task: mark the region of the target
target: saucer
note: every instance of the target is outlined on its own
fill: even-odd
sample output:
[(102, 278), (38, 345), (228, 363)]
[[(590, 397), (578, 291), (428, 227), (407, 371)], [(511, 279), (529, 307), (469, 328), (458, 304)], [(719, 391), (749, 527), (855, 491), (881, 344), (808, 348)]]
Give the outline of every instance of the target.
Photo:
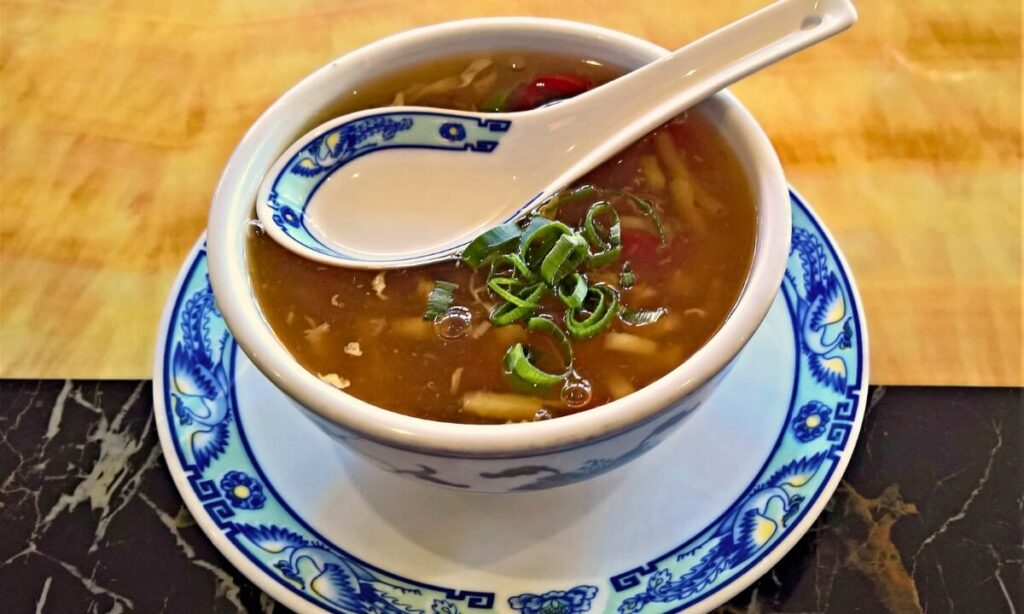
[[(216, 308), (207, 275), (205, 245), (200, 239), (181, 270), (162, 320), (154, 367), (154, 410), (165, 458), (186, 505), (217, 548), (248, 578), (283, 605), (300, 612), (357, 612), (454, 614), (489, 611), (540, 613), (706, 611), (724, 602), (768, 571), (810, 527), (836, 488), (853, 451), (862, 420), (868, 382), (866, 324), (852, 276), (834, 242), (806, 203), (793, 192), (793, 243), (783, 287), (764, 322), (717, 390), (680, 428), (657, 447), (614, 471), (560, 488), (512, 494), (473, 494), (435, 487), (428, 468), (377, 468), (339, 446), (307, 419), (239, 351)], [(558, 479), (540, 472), (536, 480)]]

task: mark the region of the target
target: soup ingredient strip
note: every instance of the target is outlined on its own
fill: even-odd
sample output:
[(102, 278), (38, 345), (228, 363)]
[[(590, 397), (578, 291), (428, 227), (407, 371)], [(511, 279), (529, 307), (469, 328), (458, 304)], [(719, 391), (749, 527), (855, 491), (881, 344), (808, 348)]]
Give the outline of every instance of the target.
[(444, 281), (435, 281), (434, 286), (429, 295), (427, 301), (427, 305), (423, 315), (423, 320), (433, 320), (438, 316), (446, 312), (452, 305), (454, 301), (454, 291), (458, 288), (457, 284)]

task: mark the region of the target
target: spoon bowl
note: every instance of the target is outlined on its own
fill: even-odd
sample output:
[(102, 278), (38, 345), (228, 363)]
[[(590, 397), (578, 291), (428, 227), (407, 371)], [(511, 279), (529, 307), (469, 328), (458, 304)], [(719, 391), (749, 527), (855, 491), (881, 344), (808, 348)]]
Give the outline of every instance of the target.
[(422, 107), (385, 107), (347, 114), (320, 125), (300, 138), (278, 159), (260, 186), (255, 210), (273, 240), (301, 256), (335, 266), (377, 269), (417, 266), (455, 257), (471, 240), (492, 227), (524, 216), (569, 184), (651, 130), (742, 77), (845, 30), (856, 21), (856, 12), (849, 0), (782, 0), (704, 37), (667, 56), (593, 90), (553, 105), (516, 113), (451, 112)]

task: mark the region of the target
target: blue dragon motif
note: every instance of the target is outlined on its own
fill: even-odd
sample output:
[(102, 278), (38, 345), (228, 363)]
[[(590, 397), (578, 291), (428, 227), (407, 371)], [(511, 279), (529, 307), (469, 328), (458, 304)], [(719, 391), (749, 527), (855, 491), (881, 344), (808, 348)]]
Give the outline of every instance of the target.
[(719, 525), (717, 531), (695, 546), (679, 555), (677, 561), (700, 556), (696, 564), (678, 577), (673, 579), (671, 570), (661, 569), (650, 577), (645, 591), (625, 600), (619, 607), (619, 614), (633, 614), (642, 610), (647, 604), (657, 602), (675, 602), (699, 593), (716, 581), (720, 574), (744, 563), (771, 543), (799, 510), (805, 498), (795, 491), (809, 483), (828, 456), (827, 450), (793, 461), (784, 465), (767, 480), (750, 491), (745, 497)]
[[(419, 595), (422, 591), (386, 582), (358, 562), (331, 549), (323, 544), (305, 539), (301, 535), (275, 525), (261, 525), (257, 526), (240, 524), (238, 529), (250, 542), (267, 552), (283, 556), (274, 565), (283, 576), (304, 590), (308, 589), (326, 601), (346, 612), (372, 612), (376, 614), (422, 614), (423, 611), (402, 603), (395, 593)], [(449, 601), (435, 600), (431, 610), (447, 614), (458, 614), (458, 608)]]
[(376, 142), (367, 142), (369, 138), (380, 133), (381, 141), (391, 141), (398, 132), (410, 130), (414, 123), (413, 119), (407, 118), (396, 120), (386, 117), (377, 116), (347, 123), (314, 139), (291, 166), (290, 172), (305, 177), (313, 177), (329, 171), (352, 157), (359, 152), (379, 146)]
[[(846, 386), (848, 371), (845, 359), (840, 355), (841, 351), (850, 347), (853, 333), (842, 286), (834, 271), (830, 271), (825, 250), (819, 238), (803, 228), (793, 227), (791, 254), (797, 257), (804, 272), (803, 279), (798, 279), (790, 267), (783, 281), (783, 290), (791, 304), (796, 307), (796, 317), (800, 327), (800, 351), (807, 356), (811, 374), (819, 382), (838, 392), (843, 392)], [(834, 327), (840, 327), (837, 332)]]
[(688, 416), (697, 405), (693, 405), (682, 410), (659, 425), (634, 448), (615, 458), (606, 458), (588, 459), (577, 469), (565, 472), (553, 467), (542, 465), (530, 465), (514, 467), (498, 472), (483, 472), (479, 476), (490, 479), (512, 478), (527, 475), (540, 475), (533, 481), (510, 489), (510, 491), (527, 491), (538, 490), (555, 486), (574, 483), (611, 470), (624, 464), (642, 455), (655, 446), (671, 428)]
[(171, 383), (174, 408), (181, 425), (193, 427), (187, 438), (196, 465), (201, 471), (226, 450), (233, 403), (225, 362), (231, 344), (226, 327), (215, 344), (211, 341), (210, 318), (220, 319), (208, 280), (206, 286), (188, 299), (181, 316), (181, 338), (176, 344), (171, 362)]

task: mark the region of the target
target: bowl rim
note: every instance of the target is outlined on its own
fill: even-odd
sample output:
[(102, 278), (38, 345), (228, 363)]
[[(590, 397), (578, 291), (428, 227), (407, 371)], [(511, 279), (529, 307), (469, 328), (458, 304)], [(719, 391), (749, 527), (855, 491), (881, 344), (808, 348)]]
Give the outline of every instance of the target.
[[(724, 90), (711, 98), (727, 112), (736, 134), (748, 149), (740, 160), (749, 175), (758, 205), (758, 222), (754, 256), (742, 293), (722, 326), (696, 353), (664, 376), (628, 396), (579, 413), (547, 421), (493, 425), (471, 425), (435, 421), (386, 410), (332, 387), (301, 366), (279, 341), (261, 314), (246, 273), (242, 208), (248, 217), (252, 202), (241, 194), (268, 169), (255, 169), (252, 159), (266, 136), (274, 131), (275, 119), (347, 65), (355, 65), (381, 55), (390, 56), (444, 37), (461, 36), (476, 38), (520, 32), (552, 34), (569, 40), (593, 39), (613, 52), (617, 51), (650, 56), (651, 61), (668, 50), (634, 36), (595, 25), (560, 19), (525, 17), (491, 17), (444, 22), (394, 34), (354, 50), (315, 70), (285, 92), (252, 124), (229, 158), (213, 196), (209, 217), (207, 244), (210, 279), (216, 301), (234, 338), (252, 361), (276, 386), (306, 409), (344, 430), (384, 445), (438, 456), (484, 458), (525, 457), (586, 445), (629, 431), (665, 413), (724, 370), (754, 334), (773, 303), (782, 281), (789, 250), (791, 215), (788, 188), (777, 155), (762, 128), (732, 94)], [(494, 44), (494, 49), (513, 47), (508, 44)]]

